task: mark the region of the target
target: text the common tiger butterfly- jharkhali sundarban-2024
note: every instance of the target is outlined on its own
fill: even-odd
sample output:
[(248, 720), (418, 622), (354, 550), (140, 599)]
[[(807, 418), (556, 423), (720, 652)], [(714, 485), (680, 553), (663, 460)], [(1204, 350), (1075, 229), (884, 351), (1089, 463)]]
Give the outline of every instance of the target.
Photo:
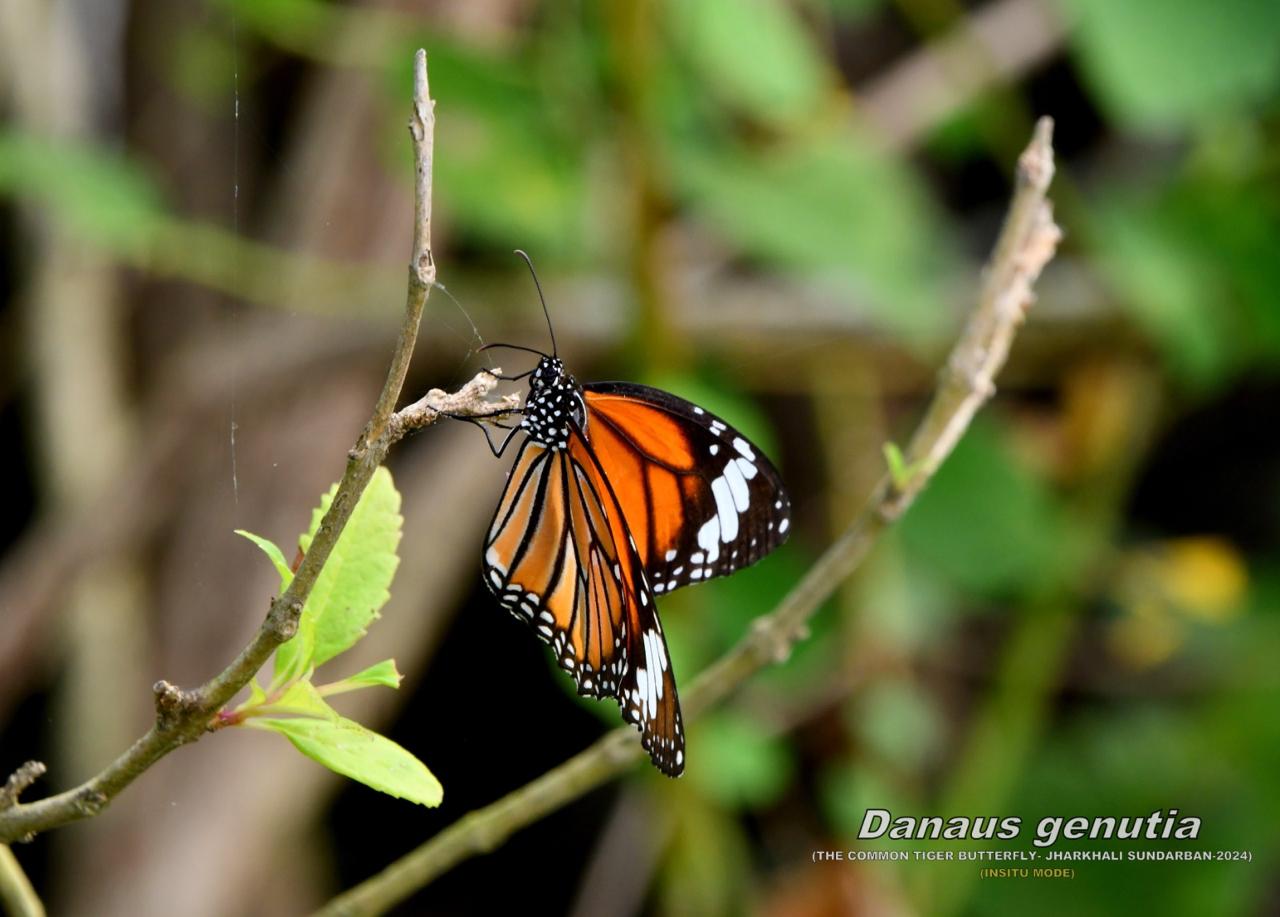
[(656, 768), (673, 777), (684, 770), (685, 738), (674, 676), (654, 597), (690, 584), (725, 575), (756, 562), (787, 539), (791, 506), (777, 471), (761, 451), (729, 425), (698, 406), (656, 388), (624, 382), (578, 383), (558, 359), (552, 330), (553, 355), (514, 345), (488, 345), (528, 351), (541, 357), (535, 369), (506, 379), (530, 378), (530, 389), (518, 423), (493, 451), (499, 456), (517, 433), (526, 434), (489, 528), (484, 549), (483, 578), (500, 603), (554, 649), (559, 664), (572, 675), (580, 695), (617, 700), (625, 719), (635, 725)]

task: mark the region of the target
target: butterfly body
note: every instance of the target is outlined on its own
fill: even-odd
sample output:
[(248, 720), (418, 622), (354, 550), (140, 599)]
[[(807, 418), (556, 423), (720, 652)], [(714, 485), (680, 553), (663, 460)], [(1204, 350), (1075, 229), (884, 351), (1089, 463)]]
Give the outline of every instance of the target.
[(499, 602), (549, 644), (583, 696), (615, 698), (625, 719), (639, 728), (643, 745), (660, 771), (676, 777), (683, 771), (685, 740), (674, 674), (656, 607), (656, 596), (682, 586), (723, 575), (755, 562), (786, 539), (791, 508), (775, 468), (745, 437), (704, 409), (657, 389), (626, 383), (578, 384), (555, 356), (543, 356), (531, 374), (530, 389), (518, 430), (526, 434), (490, 526), (484, 553), (484, 580)]
[(530, 440), (548, 449), (555, 450), (567, 449), (571, 428), (583, 429), (585, 425), (586, 409), (581, 386), (566, 372), (562, 362), (556, 358), (543, 358), (531, 376), (531, 392), (526, 404), (520, 429), (527, 433)]

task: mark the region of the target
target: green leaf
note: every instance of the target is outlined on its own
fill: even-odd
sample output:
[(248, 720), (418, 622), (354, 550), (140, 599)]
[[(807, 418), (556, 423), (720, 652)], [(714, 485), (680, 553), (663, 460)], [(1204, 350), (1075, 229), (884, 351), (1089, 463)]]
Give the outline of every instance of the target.
[(336, 716), (332, 719), (295, 719), (255, 718), (247, 722), (254, 727), (274, 730), (288, 738), (299, 751), (328, 768), (386, 794), (431, 807), (439, 805), (443, 794), (441, 785), (421, 761), (400, 745), (350, 720)]
[[(389, 597), (389, 587), (398, 564), (397, 549), (401, 534), (400, 498), (389, 471), (379, 467), (363, 493), (314, 586), (301, 616), (298, 634), (277, 651), (274, 682), (278, 684), (336, 656), (358, 642)], [(307, 551), (337, 489), (336, 484), (322, 499), (307, 533), (298, 540), (301, 550)]]
[(275, 567), (281, 578), (280, 590), (284, 592), (293, 578), (293, 573), (280, 548), (268, 539), (245, 530), (236, 529), (235, 533), (249, 540), (259, 547), (267, 556)]
[(266, 694), (258, 682), (256, 674), (248, 683), (250, 694), (249, 698), (242, 705), (241, 709), (260, 705), (266, 700)]
[(820, 55), (791, 6), (777, 0), (672, 0), (666, 5), (672, 32), (712, 91), (764, 122), (786, 125), (807, 119), (821, 103), (830, 82)]
[(1193, 121), (1219, 116), (1224, 109), (1237, 108), (1264, 99), (1280, 77), (1280, 19), (1274, 4), (1260, 0), (1222, 0), (1212, 3), (1194, 0), (1067, 0), (1065, 5), (1075, 18), (1074, 42), (1086, 76), (1100, 98), (1115, 115), (1140, 127), (1157, 129), (1183, 126)]
[(295, 636), (277, 648), (274, 659), (273, 676), (271, 684), (273, 689), (304, 676), (313, 666), (315, 635), (314, 619), (307, 621), (304, 613)]
[(269, 705), (271, 713), (280, 713), (324, 719), (336, 719), (339, 715), (324, 700), (316, 687), (309, 680), (304, 679), (292, 682), (279, 699)]
[(394, 659), (386, 659), (356, 674), (336, 682), (321, 686), (319, 690), (323, 697), (371, 686), (386, 686), (394, 689), (398, 688), (403, 677), (398, 671)]
[(901, 490), (909, 481), (913, 470), (909, 467), (901, 450), (896, 443), (889, 441), (882, 446), (882, 451), (895, 488)]

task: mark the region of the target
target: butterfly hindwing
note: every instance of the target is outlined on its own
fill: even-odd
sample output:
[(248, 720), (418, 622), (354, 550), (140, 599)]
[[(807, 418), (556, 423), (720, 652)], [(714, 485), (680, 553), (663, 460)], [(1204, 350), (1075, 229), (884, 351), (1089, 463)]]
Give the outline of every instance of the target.
[(554, 648), (559, 664), (572, 675), (580, 695), (616, 698), (626, 718), (641, 730), (643, 744), (661, 771), (677, 776), (683, 769), (683, 732), (671, 666), (645, 574), (617, 500), (594, 455), (575, 428), (568, 449), (550, 450), (528, 439), (520, 450), (486, 540), (485, 581), (505, 606)]
[(590, 443), (613, 487), (655, 593), (661, 594), (688, 584), (726, 575), (755, 562), (785, 541), (790, 524), (790, 503), (774, 465), (738, 431), (700, 407), (661, 390), (632, 383), (607, 382), (584, 385)]

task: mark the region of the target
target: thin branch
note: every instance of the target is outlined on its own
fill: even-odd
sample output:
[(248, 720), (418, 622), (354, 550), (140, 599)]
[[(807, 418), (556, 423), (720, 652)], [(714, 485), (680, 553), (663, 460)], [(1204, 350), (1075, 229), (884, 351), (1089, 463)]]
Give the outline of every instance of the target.
[[(888, 477), (883, 478), (859, 515), (774, 611), (757, 620), (746, 637), (694, 681), (685, 698), (684, 711), (691, 718), (717, 703), (762, 667), (785, 660), (815, 610), (861, 562), (882, 532), (905, 512), (954, 447), (978, 408), (994, 394), (994, 377), (1005, 362), (1011, 342), (1033, 298), (1032, 285), (1054, 253), (1061, 235), (1045, 195), (1053, 175), (1052, 120), (1042, 117), (1020, 162), (1014, 199), (987, 269), (977, 306), (950, 355), (934, 397), (907, 450), (905, 479), (896, 484)], [(631, 728), (621, 726), (557, 768), (494, 803), (473, 812), (371, 878), (332, 900), (318, 913), (327, 917), (380, 914), (403, 900), (465, 858), (497, 848), (512, 834), (619, 774), (645, 756)]]
[(14, 805), (18, 801), (20, 794), (28, 788), (47, 772), (47, 766), (37, 761), (27, 761), (12, 773), (0, 789), (0, 809)]
[(46, 912), (35, 890), (9, 846), (0, 844), (0, 910), (12, 917), (44, 917)]
[(432, 179), (434, 147), (434, 100), (430, 99), (425, 50), (419, 49), (415, 55), (413, 113), (409, 123), (415, 162), (415, 216), (412, 255), (410, 262), (406, 314), (385, 384), (361, 443), (371, 443), (379, 439), (395, 408), (407, 373), (417, 338), (421, 315), (427, 299), (436, 279), (436, 267), (431, 246)]
[(72, 790), (28, 804), (0, 799), (0, 843), (29, 839), (36, 833), (97, 814), (118, 794), (164, 755), (203, 736), (213, 718), (267, 661), (276, 648), (295, 634), (303, 606), (366, 485), (385, 457), (390, 446), (407, 432), (434, 423), (442, 415), (430, 405), (436, 403), (456, 415), (486, 415), (514, 406), (510, 398), (494, 403), (485, 398), (497, 382), (491, 374), (483, 373), (453, 396), (441, 394), (424, 409), (420, 407), (403, 417), (393, 413), (413, 351), (424, 307), (436, 274), (430, 244), (431, 169), (434, 124), (433, 103), (429, 97), (425, 52), (419, 50), (415, 59), (414, 104), (410, 125), (416, 162), (415, 228), (406, 311), (387, 379), (366, 429), (348, 456), (346, 470), (331, 505), (287, 591), (272, 601), (266, 620), (253, 639), (224, 671), (197, 689), (183, 690), (162, 680), (154, 685), (156, 720), (150, 730), (99, 774)]

